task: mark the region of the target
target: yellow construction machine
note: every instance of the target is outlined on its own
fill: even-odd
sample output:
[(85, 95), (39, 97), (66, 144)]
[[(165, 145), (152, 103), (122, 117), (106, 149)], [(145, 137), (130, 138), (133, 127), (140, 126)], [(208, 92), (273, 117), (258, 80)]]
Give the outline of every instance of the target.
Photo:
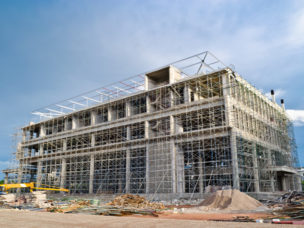
[(25, 183), (7, 184), (1, 184), (0, 187), (0, 192), (2, 191), (8, 193), (9, 190), (11, 189), (28, 188), (29, 188), (30, 191), (33, 192), (33, 190), (41, 190), (54, 191), (69, 192), (69, 190), (68, 189), (53, 187), (54, 186), (37, 187), (35, 186), (35, 182), (31, 182), (29, 183)]

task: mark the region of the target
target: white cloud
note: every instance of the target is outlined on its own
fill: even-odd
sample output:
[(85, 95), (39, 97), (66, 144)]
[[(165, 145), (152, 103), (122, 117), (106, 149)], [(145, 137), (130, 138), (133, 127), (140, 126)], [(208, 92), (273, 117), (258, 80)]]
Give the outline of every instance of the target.
[(304, 126), (304, 110), (294, 110), (290, 109), (285, 111), (287, 112), (287, 113), (289, 117), (293, 122), (295, 126)]
[(288, 38), (287, 40), (289, 44), (295, 46), (299, 46), (304, 45), (304, 9), (301, 9), (293, 14), (289, 22), (289, 29)]

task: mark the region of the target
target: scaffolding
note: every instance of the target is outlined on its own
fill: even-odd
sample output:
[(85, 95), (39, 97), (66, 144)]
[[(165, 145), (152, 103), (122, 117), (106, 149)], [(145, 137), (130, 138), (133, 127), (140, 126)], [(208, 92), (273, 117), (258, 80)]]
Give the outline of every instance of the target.
[(267, 98), (235, 72), (209, 52), (204, 52), (165, 66), (89, 92), (32, 112), (40, 119), (22, 128), (22, 138), (15, 155), (19, 163), (18, 173), (14, 177), (20, 182), (26, 179), (35, 180), (38, 185), (51, 185), (69, 189), (71, 194), (120, 194), (124, 193), (145, 194), (152, 199), (193, 198), (224, 188), (234, 188), (253, 193), (295, 190), (301, 189), (300, 179), (295, 170), (297, 158), (291, 123), (287, 117), (284, 109), (273, 100)]

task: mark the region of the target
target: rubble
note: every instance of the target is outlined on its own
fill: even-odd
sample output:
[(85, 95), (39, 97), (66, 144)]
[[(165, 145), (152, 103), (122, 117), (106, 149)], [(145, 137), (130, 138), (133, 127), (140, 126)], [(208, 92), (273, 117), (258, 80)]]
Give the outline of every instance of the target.
[(155, 202), (151, 202), (142, 197), (138, 195), (126, 194), (124, 195), (116, 197), (113, 201), (112, 201), (106, 204), (108, 205), (121, 207), (140, 208), (147, 208), (156, 210), (160, 210), (165, 209), (165, 208), (164, 204)]
[(292, 191), (293, 192), (286, 193), (274, 200), (266, 202), (266, 205), (273, 210), (274, 216), (275, 214), (274, 218), (278, 218), (286, 220), (292, 220), (290, 219), (297, 220), (304, 220), (304, 193), (300, 192)]

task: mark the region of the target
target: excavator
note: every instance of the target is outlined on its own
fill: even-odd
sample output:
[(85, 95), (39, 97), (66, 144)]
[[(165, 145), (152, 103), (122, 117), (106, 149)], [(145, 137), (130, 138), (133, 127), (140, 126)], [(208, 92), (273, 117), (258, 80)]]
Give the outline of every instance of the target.
[(33, 190), (39, 190), (54, 191), (69, 192), (69, 190), (64, 188), (56, 188), (58, 187), (43, 185), (46, 187), (37, 187), (35, 186), (35, 182), (28, 182), (30, 183), (25, 183), (7, 184), (1, 184), (0, 187), (0, 191), (8, 193), (10, 189), (28, 188), (29, 188), (30, 192), (33, 192)]

